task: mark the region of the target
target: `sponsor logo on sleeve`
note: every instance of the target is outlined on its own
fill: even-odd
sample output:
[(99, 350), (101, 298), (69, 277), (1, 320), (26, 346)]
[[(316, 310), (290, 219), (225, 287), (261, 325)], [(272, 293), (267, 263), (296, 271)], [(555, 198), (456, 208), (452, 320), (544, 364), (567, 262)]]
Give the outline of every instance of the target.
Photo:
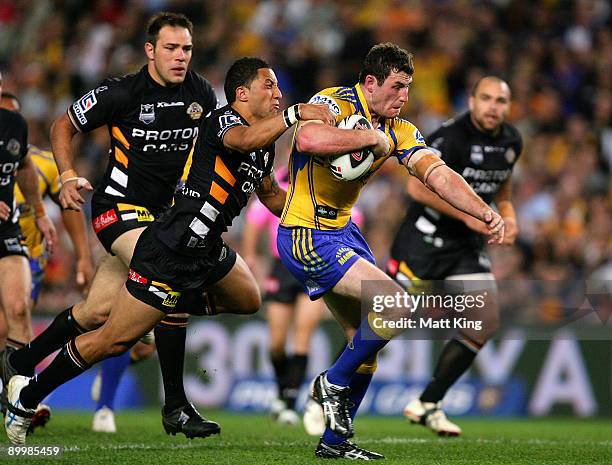
[(73, 111), (79, 122), (84, 126), (88, 121), (85, 114), (98, 103), (95, 95), (96, 91), (92, 90), (86, 94), (77, 101), (72, 105)]
[(318, 94), (313, 96), (308, 103), (313, 104), (324, 104), (328, 106), (332, 112), (336, 115), (340, 115), (341, 111), (339, 106), (334, 99), (330, 97), (325, 95)]
[(425, 144), (425, 142), (424, 138), (420, 132), (418, 128), (415, 128), (414, 135), (415, 140), (420, 144)]

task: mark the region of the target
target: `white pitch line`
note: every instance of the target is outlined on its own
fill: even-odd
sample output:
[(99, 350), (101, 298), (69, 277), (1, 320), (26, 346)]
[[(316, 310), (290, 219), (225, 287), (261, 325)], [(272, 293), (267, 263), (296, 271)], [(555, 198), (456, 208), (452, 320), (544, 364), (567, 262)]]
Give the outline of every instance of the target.
[[(364, 439), (357, 441), (361, 444), (443, 444), (447, 443), (474, 444), (523, 444), (549, 446), (597, 446), (612, 447), (612, 440), (604, 441), (574, 441), (539, 439), (528, 439), (524, 440), (512, 439), (454, 438), (450, 439), (444, 438), (432, 438), (385, 437), (374, 439)], [(194, 444), (147, 444), (143, 443), (121, 444), (108, 444), (97, 446), (64, 446), (64, 452), (80, 452), (100, 450), (167, 450), (207, 448), (214, 451), (219, 447), (241, 447), (237, 444), (225, 441), (221, 442)], [(285, 447), (308, 446), (310, 442), (302, 441), (262, 441), (262, 445), (268, 446)]]

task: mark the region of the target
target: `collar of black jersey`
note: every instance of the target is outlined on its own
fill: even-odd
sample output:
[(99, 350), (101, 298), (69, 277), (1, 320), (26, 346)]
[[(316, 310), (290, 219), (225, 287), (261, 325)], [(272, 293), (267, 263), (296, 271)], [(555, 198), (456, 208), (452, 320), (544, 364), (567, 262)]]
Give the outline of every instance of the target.
[[(182, 83), (172, 86), (163, 86), (153, 79), (148, 70), (148, 66), (144, 65), (140, 71), (145, 75), (147, 80), (149, 84), (163, 92), (172, 92), (181, 86)], [(187, 74), (189, 73), (189, 69), (187, 69), (187, 73), (185, 79), (187, 79)]]

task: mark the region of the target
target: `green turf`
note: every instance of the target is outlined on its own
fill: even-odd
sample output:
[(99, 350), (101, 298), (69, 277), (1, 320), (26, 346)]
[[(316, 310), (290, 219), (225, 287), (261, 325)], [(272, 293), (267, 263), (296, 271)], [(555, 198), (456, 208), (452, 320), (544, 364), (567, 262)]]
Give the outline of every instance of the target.
[[(315, 463), (313, 452), (318, 439), (307, 436), (300, 427), (290, 428), (277, 426), (265, 416), (214, 412), (207, 415), (222, 424), (222, 435), (205, 439), (187, 440), (182, 435), (174, 437), (163, 434), (158, 412), (149, 410), (144, 412), (121, 412), (116, 416), (118, 433), (113, 435), (94, 433), (90, 430), (91, 413), (55, 412), (51, 423), (28, 438), (28, 445), (61, 445), (65, 448), (61, 459), (8, 459), (6, 455), (0, 457), (0, 463), (39, 464), (47, 462), (76, 464), (97, 463), (156, 465), (161, 464), (238, 464), (242, 465), (277, 464), (297, 465)], [(356, 443), (387, 456), (386, 464), (563, 464), (612, 464), (612, 421), (589, 421), (564, 418), (543, 420), (508, 420), (472, 419), (459, 421), (465, 433), (461, 438), (440, 439), (419, 426), (412, 425), (400, 418), (367, 417), (358, 420)], [(4, 435), (2, 442), (6, 447), (7, 441)]]

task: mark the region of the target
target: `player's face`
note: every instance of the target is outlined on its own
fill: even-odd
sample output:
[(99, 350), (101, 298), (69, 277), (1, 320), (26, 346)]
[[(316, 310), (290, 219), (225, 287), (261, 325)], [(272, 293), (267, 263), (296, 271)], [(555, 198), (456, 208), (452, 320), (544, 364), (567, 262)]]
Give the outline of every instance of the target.
[(12, 111), (18, 111), (20, 110), (18, 102), (14, 99), (12, 98), (0, 97), (0, 108)]
[(148, 43), (144, 46), (149, 60), (149, 71), (152, 77), (159, 83), (165, 86), (181, 84), (184, 81), (192, 54), (193, 45), (191, 35), (187, 29), (180, 27), (165, 26), (160, 29), (157, 41), (155, 45)]
[(280, 109), (280, 101), (282, 98), (282, 94), (278, 86), (278, 81), (273, 70), (269, 68), (260, 68), (257, 73), (257, 77), (252, 81), (249, 87), (249, 106), (251, 113), (259, 118), (264, 118), (278, 113)]
[(399, 115), (402, 107), (408, 100), (409, 87), (413, 77), (404, 72), (391, 72), (385, 81), (379, 86), (377, 82), (371, 86), (371, 98), (369, 103), (370, 111), (381, 117), (388, 118), (393, 118)]
[(476, 90), (474, 95), (469, 97), (469, 105), (472, 120), (477, 127), (484, 132), (496, 132), (507, 117), (510, 107), (511, 99), (510, 90), (508, 86), (505, 82), (494, 79), (488, 79), (486, 78), (481, 81)]

